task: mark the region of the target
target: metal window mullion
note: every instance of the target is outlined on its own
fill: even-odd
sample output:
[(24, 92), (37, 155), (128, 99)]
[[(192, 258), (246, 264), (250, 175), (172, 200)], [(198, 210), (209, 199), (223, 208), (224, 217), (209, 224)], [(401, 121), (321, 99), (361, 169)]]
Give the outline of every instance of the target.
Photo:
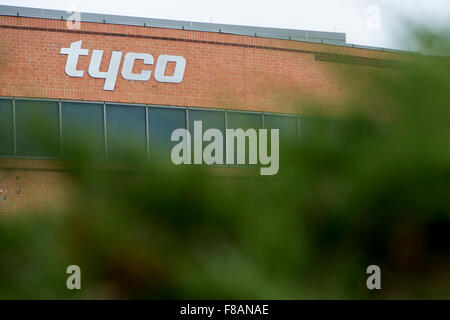
[(16, 112), (15, 99), (13, 96), (12, 103), (12, 112), (13, 130), (13, 142), (14, 152), (14, 156), (17, 156), (17, 146), (16, 129)]
[(60, 99), (58, 103), (59, 122), (59, 131), (60, 153), (60, 157), (62, 158), (64, 157), (63, 150), (63, 143), (62, 126), (62, 104)]
[[(228, 127), (228, 126), (227, 111), (224, 111), (224, 120), (225, 132), (226, 130)], [(226, 134), (225, 135), (226, 137)]]
[[(190, 108), (186, 107), (186, 129), (189, 133), (189, 109)], [(188, 148), (190, 149), (191, 157), (191, 163), (195, 163), (193, 162), (194, 160), (194, 153), (192, 148), (193, 144), (192, 145), (190, 141), (190, 146)], [(193, 133), (192, 134), (193, 136)]]
[(228, 123), (228, 114), (226, 110), (224, 111), (225, 123), (225, 133), (224, 131), (225, 139), (225, 147), (224, 160), (224, 164), (227, 164), (227, 159), (228, 141), (227, 135)]
[(262, 123), (262, 129), (265, 129), (265, 115), (263, 111), (262, 113), (262, 121), (261, 119)]
[(297, 117), (297, 134), (298, 144), (300, 144), (301, 140), (301, 124), (300, 117)]
[(188, 109), (190, 108), (186, 107), (186, 128), (189, 132), (189, 114)]
[(103, 106), (103, 118), (104, 136), (104, 152), (105, 160), (108, 156), (107, 139), (107, 131), (106, 114), (106, 104), (104, 101)]
[(148, 161), (150, 158), (150, 152), (149, 135), (149, 130), (150, 132), (149, 123), (149, 113), (148, 106), (146, 106), (145, 113), (146, 132), (146, 145), (147, 157)]

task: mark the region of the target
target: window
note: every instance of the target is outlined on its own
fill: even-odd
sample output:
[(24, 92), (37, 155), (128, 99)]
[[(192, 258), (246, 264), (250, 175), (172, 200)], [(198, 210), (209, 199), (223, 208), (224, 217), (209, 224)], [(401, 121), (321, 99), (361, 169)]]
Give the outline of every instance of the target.
[[(258, 138), (258, 131), (262, 126), (262, 114), (256, 113), (232, 112), (227, 112), (227, 129), (242, 129), (245, 131), (248, 129), (256, 129), (256, 143), (258, 143), (257, 136)], [(249, 164), (249, 138), (245, 138), (245, 164)], [(234, 139), (234, 164), (237, 164), (237, 146), (236, 139)], [(233, 142), (227, 140), (227, 145)], [(256, 157), (258, 160), (258, 155), (256, 152)]]
[(227, 128), (234, 129), (238, 128), (247, 129), (251, 128), (258, 129), (262, 127), (262, 114), (258, 113), (249, 113), (241, 112), (227, 111)]
[[(284, 153), (290, 145), (298, 143), (320, 145), (340, 145), (348, 142), (353, 137), (360, 137), (367, 133), (367, 125), (353, 121), (303, 116), (268, 114), (253, 112), (227, 111), (204, 109), (188, 109), (180, 107), (146, 107), (135, 105), (107, 104), (92, 102), (61, 102), (61, 110), (58, 101), (15, 99), (15, 107), (11, 98), (0, 98), (0, 156), (12, 155), (51, 158), (72, 158), (78, 154), (104, 160), (106, 154), (109, 160), (123, 160), (149, 156), (151, 160), (158, 162), (171, 163), (171, 151), (178, 141), (171, 141), (171, 136), (174, 130), (188, 127), (194, 140), (194, 121), (202, 121), (202, 133), (211, 128), (219, 129), (223, 135), (223, 163), (227, 165), (226, 152), (227, 137), (225, 129), (255, 129), (258, 150), (259, 129), (264, 128), (268, 130), (269, 153), (271, 149), (270, 129), (279, 129), (280, 153)], [(249, 136), (245, 140), (245, 164), (249, 164)], [(237, 165), (237, 141), (235, 136), (234, 141), (234, 164)], [(202, 153), (211, 142), (204, 142), (202, 136)], [(194, 163), (194, 149), (191, 149), (192, 163)]]
[(181, 128), (186, 128), (186, 110), (183, 108), (155, 107), (148, 107), (149, 139), (150, 159), (159, 162), (171, 163), (171, 153), (172, 149), (178, 142), (176, 141), (172, 142), (171, 139), (172, 132), (176, 129)]
[(270, 152), (271, 148), (271, 133), (270, 129), (279, 129), (279, 151), (281, 161), (286, 158), (285, 155), (288, 150), (293, 146), (297, 146), (298, 140), (298, 124), (297, 117), (293, 116), (283, 115), (272, 115), (264, 114), (264, 127), (268, 130), (267, 134), (268, 152)]
[(86, 154), (95, 158), (104, 158), (104, 134), (103, 111), (103, 104), (63, 102), (61, 111), (62, 115), (62, 131), (63, 153), (64, 157), (70, 158), (80, 153)]
[(0, 99), (0, 155), (14, 155), (13, 125), (12, 106), (12, 99)]
[(17, 154), (22, 156), (60, 157), (59, 124), (59, 104), (55, 101), (47, 101), (15, 100), (16, 132)]
[[(264, 127), (267, 129), (279, 129), (280, 144), (281, 143), (287, 144), (290, 143), (296, 144), (298, 140), (298, 126), (297, 117), (293, 116), (276, 115), (272, 115), (264, 114)], [(271, 134), (269, 130), (268, 135)]]
[[(194, 121), (202, 121), (202, 129), (203, 133), (207, 130), (213, 128), (218, 129), (222, 132), (223, 144), (223, 156), (222, 163), (226, 162), (225, 161), (225, 114), (223, 111), (201, 110), (188, 110), (189, 120), (189, 128), (191, 135), (192, 141), (194, 137)], [(202, 153), (204, 149), (204, 147), (211, 143), (207, 141), (202, 143)], [(192, 163), (194, 163), (194, 155), (192, 149)]]
[(138, 106), (116, 105), (106, 105), (106, 112), (107, 136), (107, 152), (108, 158), (116, 160), (121, 160), (133, 158), (135, 156), (146, 157), (146, 116), (145, 107)]

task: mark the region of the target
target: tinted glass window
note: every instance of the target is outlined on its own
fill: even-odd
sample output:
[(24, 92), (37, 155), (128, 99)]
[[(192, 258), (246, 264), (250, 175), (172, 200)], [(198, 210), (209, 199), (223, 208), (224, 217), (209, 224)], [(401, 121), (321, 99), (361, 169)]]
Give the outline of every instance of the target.
[(298, 141), (298, 137), (297, 126), (298, 128), (297, 118), (293, 116), (287, 116), (269, 115), (265, 114), (264, 117), (264, 127), (267, 129), (279, 129), (279, 133), (280, 141), (283, 141), (283, 143), (295, 143)]
[(135, 106), (107, 105), (106, 110), (107, 138), (107, 150), (108, 158), (121, 160), (131, 158), (138, 156), (142, 157), (146, 155), (146, 130), (145, 107)]
[(246, 129), (253, 128), (258, 129), (262, 127), (262, 115), (257, 113), (232, 112), (228, 111), (227, 114), (227, 127), (232, 129), (239, 128)]
[[(258, 131), (262, 126), (262, 115), (255, 113), (231, 112), (227, 112), (227, 129), (242, 129), (245, 131), (248, 129), (256, 129), (256, 135), (258, 138)], [(249, 164), (249, 138), (245, 138), (245, 164)], [(234, 164), (237, 164), (237, 141), (238, 140), (234, 139)], [(258, 160), (258, 153), (255, 154)], [(228, 144), (232, 142), (227, 140)], [(256, 143), (258, 143), (257, 140), (256, 138)]]
[(270, 152), (271, 148), (271, 133), (270, 129), (279, 129), (279, 155), (280, 159), (286, 159), (285, 154), (291, 147), (295, 147), (298, 142), (298, 133), (297, 129), (298, 125), (297, 118), (293, 116), (271, 115), (264, 114), (264, 126), (268, 131), (268, 152)]
[(176, 141), (172, 142), (171, 139), (172, 132), (176, 129), (181, 128), (186, 128), (186, 109), (181, 108), (150, 107), (148, 116), (149, 118), (149, 136), (150, 158), (155, 161), (171, 163), (171, 153), (172, 149), (178, 142)]
[[(225, 160), (224, 156), (225, 154), (225, 114), (223, 111), (201, 110), (189, 110), (189, 129), (193, 140), (194, 136), (194, 121), (202, 121), (202, 133), (209, 129), (217, 129), (221, 131), (222, 135), (222, 141), (223, 147), (222, 154), (223, 154), (222, 161), (223, 164)], [(202, 143), (202, 153), (204, 148), (212, 142), (207, 141)], [(194, 149), (192, 152), (192, 161), (194, 161), (193, 154)]]
[(103, 104), (62, 102), (62, 123), (63, 157), (72, 157), (78, 153), (83, 153), (98, 158), (104, 158), (104, 135), (103, 112)]
[(17, 155), (28, 156), (60, 157), (59, 136), (59, 104), (55, 101), (41, 101), (15, 100), (16, 127)]
[(0, 99), (0, 155), (14, 155), (13, 127), (12, 104), (12, 100), (8, 99)]

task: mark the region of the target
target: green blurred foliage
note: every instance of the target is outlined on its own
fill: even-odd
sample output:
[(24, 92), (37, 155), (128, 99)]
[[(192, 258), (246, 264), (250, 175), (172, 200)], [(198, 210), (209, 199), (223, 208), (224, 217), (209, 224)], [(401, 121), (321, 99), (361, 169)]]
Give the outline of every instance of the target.
[[(122, 170), (98, 170), (84, 153), (72, 163), (74, 169), (68, 173), (76, 184), (76, 191), (64, 212), (37, 212), (2, 218), (0, 222), (0, 298), (95, 298), (146, 298), (300, 299), (323, 298), (327, 299), (450, 298), (450, 145), (450, 62), (448, 57), (416, 56), (389, 75), (373, 73), (374, 90), (364, 95), (370, 113), (356, 114), (333, 128), (335, 135), (333, 143), (317, 142), (324, 132), (318, 132), (299, 146), (293, 145), (282, 153), (279, 175), (273, 177), (259, 176), (259, 170), (192, 166), (176, 167), (151, 165), (138, 159)], [(373, 264), (380, 265), (382, 274), (382, 290), (369, 291), (366, 287), (366, 267)], [(82, 291), (66, 289), (66, 267), (73, 264), (80, 265), (82, 272)], [(423, 43), (437, 43), (436, 35), (422, 35)], [(382, 124), (373, 114), (386, 116), (390, 119)]]

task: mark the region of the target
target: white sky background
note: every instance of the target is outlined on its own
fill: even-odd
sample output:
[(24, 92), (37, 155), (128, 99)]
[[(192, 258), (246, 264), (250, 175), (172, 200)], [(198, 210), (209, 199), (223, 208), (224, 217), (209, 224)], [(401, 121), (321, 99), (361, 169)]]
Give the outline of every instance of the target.
[(401, 18), (406, 18), (415, 23), (423, 24), (432, 28), (450, 27), (450, 0), (275, 0), (223, 0), (219, 1), (211, 0), (83, 0), (0, 0), (0, 4), (72, 11), (88, 12), (156, 18), (244, 25), (325, 31), (345, 32), (347, 36), (347, 42), (362, 45), (390, 48), (413, 50), (415, 45), (409, 39), (398, 40), (401, 33)]

